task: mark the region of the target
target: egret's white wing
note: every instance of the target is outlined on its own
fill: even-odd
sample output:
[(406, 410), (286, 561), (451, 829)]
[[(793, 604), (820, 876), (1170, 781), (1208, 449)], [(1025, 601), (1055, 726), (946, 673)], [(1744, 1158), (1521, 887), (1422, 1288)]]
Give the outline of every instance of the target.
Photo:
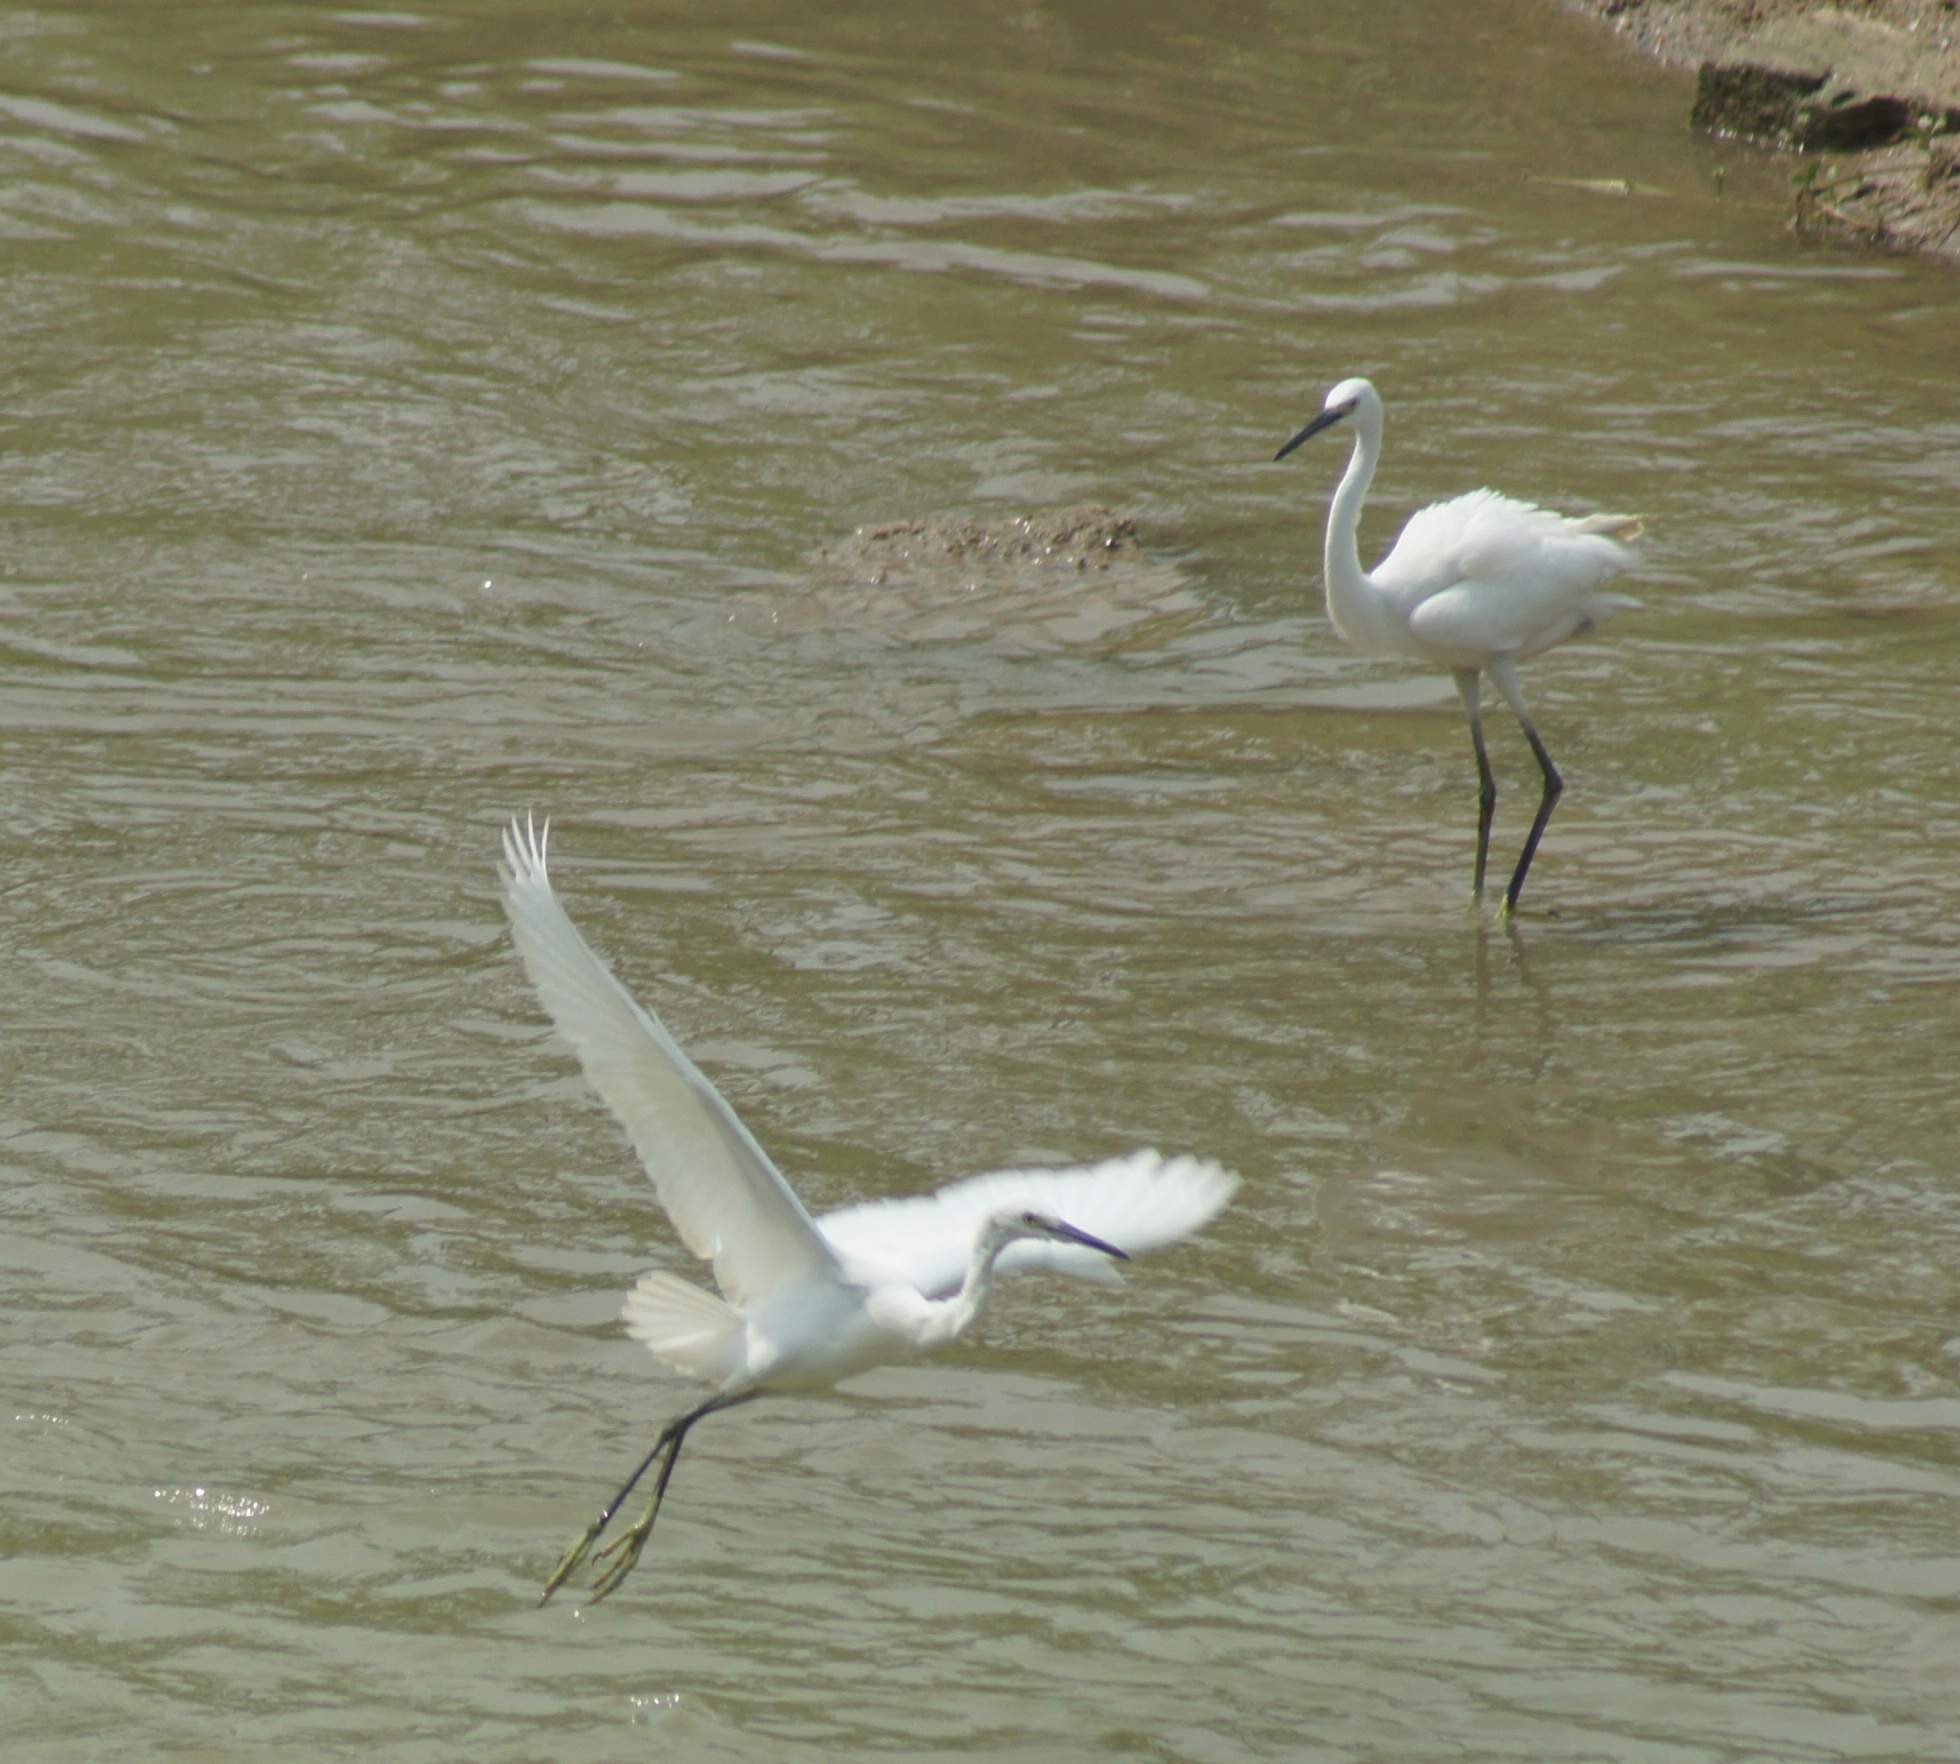
[(1621, 541), (1639, 536), (1639, 521), (1624, 515), (1597, 515), (1574, 519), (1482, 489), (1426, 508), (1413, 515), (1372, 579), (1399, 604), (1413, 640), (1447, 662), (1500, 653), (1532, 655), (1603, 623), (1613, 612), (1640, 604), (1626, 596), (1600, 593), (1601, 584), (1628, 568), (1634, 560)]
[(736, 1307), (803, 1279), (836, 1278), (835, 1259), (805, 1209), (743, 1124), (652, 1013), (641, 1007), (592, 951), (558, 902), (546, 871), (546, 830), (513, 821), (504, 836), (504, 897), (518, 951), (541, 1001), (559, 1031), (576, 1051), (589, 1081), (627, 1131), (679, 1235), (695, 1255), (711, 1260), (720, 1289)]
[(1410, 636), (1428, 653), (1452, 666), (1475, 666), (1478, 659), (1498, 655), (1524, 659), (1601, 629), (1617, 612), (1641, 608), (1640, 600), (1617, 593), (1555, 594), (1545, 588), (1533, 593), (1514, 593), (1509, 585), (1469, 582), (1426, 599), (1409, 619)]
[[(1006, 1171), (969, 1178), (923, 1197), (858, 1204), (822, 1215), (816, 1222), (848, 1268), (870, 1268), (911, 1283), (929, 1297), (958, 1289), (983, 1222), (1002, 1209), (1033, 1209), (1056, 1217), (1133, 1255), (1191, 1234), (1211, 1219), (1228, 1201), (1239, 1180), (1214, 1163), (1188, 1156), (1165, 1158), (1151, 1149), (1087, 1167)], [(1111, 1259), (1085, 1247), (1050, 1241), (1020, 1240), (1003, 1249), (995, 1266), (1001, 1271), (1041, 1267), (1104, 1280), (1115, 1278)]]

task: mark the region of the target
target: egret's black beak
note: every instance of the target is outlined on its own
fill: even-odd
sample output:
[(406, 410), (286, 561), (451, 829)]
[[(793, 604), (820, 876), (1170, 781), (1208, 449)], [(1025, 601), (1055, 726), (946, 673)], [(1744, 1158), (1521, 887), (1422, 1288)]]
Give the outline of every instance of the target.
[(1120, 1260), (1130, 1260), (1127, 1252), (1093, 1235), (1058, 1220), (1052, 1228), (1056, 1235)]
[(1324, 410), (1281, 448), (1274, 456), (1275, 462), (1280, 461), (1306, 441), (1349, 414), (1352, 406), (1332, 408)]

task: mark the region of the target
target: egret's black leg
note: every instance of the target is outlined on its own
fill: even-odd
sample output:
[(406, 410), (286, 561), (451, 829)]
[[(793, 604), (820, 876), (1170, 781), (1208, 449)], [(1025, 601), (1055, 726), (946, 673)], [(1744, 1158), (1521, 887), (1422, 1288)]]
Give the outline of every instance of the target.
[(1515, 714), (1544, 776), (1541, 800), (1519, 860), (1506, 892), (1504, 911), (1508, 915), (1514, 912), (1530, 865), (1563, 788), (1563, 782), (1531, 720), (1510, 657), (1498, 657), (1487, 663), (1487, 671)]
[(1515, 912), (1519, 895), (1540, 840), (1563, 789), (1563, 781), (1541, 739), (1529, 719), (1520, 717), (1521, 726), (1543, 773), (1543, 791), (1540, 803), (1516, 868), (1506, 892), (1505, 909), (1507, 914)]
[(750, 1391), (733, 1397), (715, 1398), (669, 1423), (641, 1463), (566, 1553), (546, 1584), (539, 1602), (543, 1605), (576, 1570), (653, 1462), (665, 1455), (650, 1505), (628, 1533), (599, 1553), (598, 1560), (622, 1550), (625, 1555), (601, 1576), (592, 1602), (596, 1602), (616, 1588), (637, 1561), (646, 1544), (675, 1467), (681, 1445), (692, 1426), (707, 1415), (751, 1399), (760, 1392)]
[(1455, 670), (1454, 680), (1465, 707), (1479, 772), (1479, 828), (1473, 882), (1473, 899), (1481, 900), (1484, 888), (1489, 842), (1497, 795), (1496, 785), (1487, 754), (1480, 713), (1480, 678), (1477, 670)]
[(1539, 841), (1558, 801), (1558, 793), (1567, 786), (1539, 738), (1539, 732), (1531, 726), (1531, 711), (1525, 710), (1525, 695), (1517, 682), (1517, 664), (1504, 654), (1484, 664), (1523, 731), (1544, 775), (1544, 793), (1539, 800), (1539, 811), (1531, 823), (1531, 829), (1511, 877), (1511, 886), (1502, 891), (1505, 913), (1517, 912), (1517, 898), (1525, 886), (1525, 872), (1539, 853)]

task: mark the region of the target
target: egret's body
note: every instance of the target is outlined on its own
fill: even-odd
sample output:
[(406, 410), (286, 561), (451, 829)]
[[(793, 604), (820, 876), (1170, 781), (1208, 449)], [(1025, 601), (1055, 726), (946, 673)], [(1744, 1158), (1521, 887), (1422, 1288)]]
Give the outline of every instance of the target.
[(1355, 432), (1350, 462), (1330, 505), (1324, 548), (1326, 602), (1331, 621), (1344, 640), (1363, 653), (1415, 658), (1450, 670), (1466, 710), (1478, 765), (1480, 819), (1473, 889), (1481, 899), (1497, 792), (1481, 729), (1480, 682), (1487, 673), (1513, 710), (1541, 767), (1542, 800), (1505, 895), (1505, 909), (1512, 912), (1563, 783), (1528, 713), (1514, 664), (1597, 629), (1616, 613), (1641, 603), (1603, 587), (1633, 562), (1625, 543), (1640, 537), (1640, 518), (1612, 513), (1570, 518), (1482, 489), (1424, 508), (1409, 519), (1388, 555), (1369, 573), (1360, 566), (1357, 537), (1360, 514), (1380, 456), (1384, 407), (1372, 383), (1357, 377), (1331, 388), (1321, 413), (1274, 456), (1281, 460), (1307, 439), (1344, 420)]
[(504, 895), (518, 951), (548, 1013), (578, 1054), (588, 1079), (627, 1130), (683, 1243), (712, 1264), (720, 1296), (663, 1271), (644, 1275), (625, 1303), (627, 1330), (665, 1364), (713, 1386), (715, 1394), (668, 1425), (633, 1475), (566, 1554), (544, 1589), (546, 1599), (573, 1573), (648, 1467), (664, 1460), (643, 1518), (601, 1556), (618, 1552), (596, 1586), (602, 1598), (622, 1581), (645, 1547), (687, 1431), (706, 1415), (766, 1393), (824, 1390), (873, 1367), (935, 1348), (964, 1334), (982, 1310), (997, 1270), (1038, 1265), (1110, 1279), (1110, 1262), (1194, 1232), (1225, 1204), (1237, 1181), (1213, 1163), (1141, 1152), (1082, 1169), (1005, 1172), (971, 1179), (916, 1199), (860, 1204), (812, 1219), (741, 1121), (660, 1024), (604, 967), (564, 912), (548, 880), (544, 833), (514, 822), (505, 835)]

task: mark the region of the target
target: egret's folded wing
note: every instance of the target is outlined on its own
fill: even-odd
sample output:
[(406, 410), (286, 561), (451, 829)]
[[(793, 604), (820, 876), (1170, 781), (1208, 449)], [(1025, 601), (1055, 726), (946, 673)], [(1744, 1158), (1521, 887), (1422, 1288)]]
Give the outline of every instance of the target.
[[(1005, 1209), (1031, 1209), (1050, 1214), (1133, 1255), (1189, 1235), (1210, 1220), (1228, 1201), (1239, 1180), (1210, 1161), (1143, 1150), (1089, 1167), (1007, 1171), (973, 1177), (922, 1197), (859, 1204), (822, 1215), (816, 1223), (847, 1267), (858, 1263), (910, 1281), (929, 1297), (952, 1292), (963, 1280), (976, 1237), (987, 1218)], [(995, 1265), (999, 1271), (1042, 1267), (1105, 1281), (1116, 1277), (1110, 1258), (1083, 1246), (1024, 1239), (1006, 1246)]]
[(1481, 489), (1426, 508), (1410, 518), (1392, 550), (1371, 575), (1402, 607), (1412, 637), (1433, 650), (1466, 657), (1503, 653), (1528, 656), (1598, 627), (1617, 611), (1639, 606), (1631, 597), (1600, 592), (1604, 583), (1633, 564), (1625, 542), (1638, 538), (1642, 525), (1636, 517), (1608, 513), (1575, 519)]
[(546, 868), (546, 833), (513, 820), (504, 837), (504, 899), (522, 963), (555, 1027), (576, 1051), (589, 1081), (627, 1131), (679, 1235), (695, 1255), (711, 1260), (720, 1290), (736, 1306), (802, 1278), (835, 1275), (835, 1260), (801, 1203), (737, 1116), (654, 1016), (639, 1005), (592, 951), (555, 897)]

